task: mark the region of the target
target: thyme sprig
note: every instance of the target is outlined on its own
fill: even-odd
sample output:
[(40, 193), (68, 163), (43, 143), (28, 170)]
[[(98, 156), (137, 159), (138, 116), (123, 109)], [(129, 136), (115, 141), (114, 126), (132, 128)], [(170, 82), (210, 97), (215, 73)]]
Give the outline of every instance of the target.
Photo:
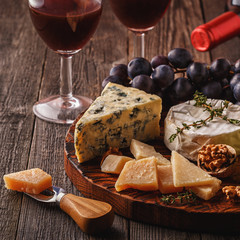
[(182, 204), (187, 203), (191, 203), (195, 202), (197, 198), (195, 194), (190, 190), (187, 191), (182, 193), (177, 193), (177, 196), (171, 195), (173, 194), (167, 195), (163, 195), (161, 199), (160, 200), (164, 203), (169, 205), (171, 204), (178, 203)]
[(229, 104), (229, 101), (225, 100), (222, 101), (220, 108), (215, 108), (215, 110), (211, 104), (212, 103), (207, 103), (207, 97), (202, 93), (198, 91), (196, 91), (194, 95), (195, 104), (193, 105), (198, 107), (202, 107), (205, 109), (202, 111), (206, 111), (209, 112), (209, 116), (205, 119), (198, 120), (190, 124), (182, 123), (182, 127), (177, 127), (176, 129), (176, 133), (172, 134), (169, 138), (169, 142), (173, 142), (179, 133), (180, 135), (184, 130), (188, 130), (192, 127), (197, 129), (202, 127), (206, 125), (208, 121), (209, 122), (212, 121), (214, 117), (218, 117), (232, 124), (237, 125), (240, 123), (240, 120), (228, 118), (227, 116), (223, 115), (223, 111), (228, 108)]

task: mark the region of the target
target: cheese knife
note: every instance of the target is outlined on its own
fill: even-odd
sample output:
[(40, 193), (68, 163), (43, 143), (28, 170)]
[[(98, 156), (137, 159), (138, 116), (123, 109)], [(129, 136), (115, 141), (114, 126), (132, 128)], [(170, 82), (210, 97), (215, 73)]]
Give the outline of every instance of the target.
[(41, 202), (50, 203), (54, 202), (58, 204), (62, 210), (68, 214), (78, 225), (82, 231), (91, 234), (97, 233), (105, 230), (111, 226), (113, 222), (114, 218), (114, 213), (111, 205), (105, 202), (95, 200), (87, 198), (81, 197), (68, 193), (64, 189), (54, 186), (50, 187), (39, 194), (34, 194), (24, 193), (29, 196)]

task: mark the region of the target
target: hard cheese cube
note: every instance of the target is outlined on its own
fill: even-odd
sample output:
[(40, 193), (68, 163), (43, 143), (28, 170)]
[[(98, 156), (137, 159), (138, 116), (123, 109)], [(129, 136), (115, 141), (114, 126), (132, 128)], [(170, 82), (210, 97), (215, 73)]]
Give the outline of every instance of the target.
[(215, 181), (213, 177), (197, 166), (175, 151), (172, 151), (171, 160), (173, 172), (173, 176), (174, 186), (179, 187), (199, 186), (208, 184), (212, 184)]
[(152, 158), (149, 159), (147, 158), (136, 161), (134, 160), (126, 163), (118, 178), (116, 182), (115, 187), (117, 191), (121, 191), (128, 188), (132, 188), (145, 191), (149, 191), (158, 190), (158, 186), (157, 171), (156, 159)]
[(42, 170), (38, 168), (33, 168), (35, 169), (31, 169), (4, 175), (5, 187), (9, 189), (32, 194), (37, 194), (48, 188), (52, 186), (52, 177), (48, 174)]
[(175, 187), (173, 181), (173, 177), (172, 166), (170, 165), (163, 165), (161, 166), (159, 165), (157, 166), (158, 182), (160, 192), (164, 194), (169, 193), (178, 192), (180, 192), (184, 189), (181, 187)]
[(101, 171), (103, 172), (116, 174), (120, 174), (126, 162), (127, 162), (134, 159), (131, 158), (126, 156), (112, 155), (108, 155), (103, 162), (101, 166)]
[(210, 199), (214, 196), (215, 196), (218, 191), (220, 190), (221, 186), (221, 180), (214, 178), (212, 184), (210, 184), (202, 186), (189, 187), (192, 191), (193, 192), (199, 197), (205, 200), (209, 200)]
[(132, 153), (136, 159), (140, 159), (149, 157), (153, 156), (157, 158), (157, 164), (160, 165), (169, 165), (170, 163), (170, 161), (168, 160), (159, 153), (155, 151), (154, 147), (150, 145), (146, 144), (135, 139), (132, 139), (130, 147), (131, 154)]

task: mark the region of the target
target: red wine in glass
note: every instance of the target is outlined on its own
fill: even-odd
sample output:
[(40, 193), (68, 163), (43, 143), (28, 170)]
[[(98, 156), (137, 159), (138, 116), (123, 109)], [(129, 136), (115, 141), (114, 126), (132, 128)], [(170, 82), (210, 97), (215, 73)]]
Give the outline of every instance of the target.
[(130, 30), (134, 32), (134, 33), (142, 38), (142, 57), (144, 57), (144, 36), (146, 32), (154, 28), (154, 27), (159, 21), (162, 17), (170, 4), (170, 0), (109, 0), (111, 7), (113, 11), (117, 17), (121, 22), (123, 24)]
[(60, 76), (61, 80), (60, 95), (50, 97), (40, 101), (34, 105), (33, 110), (36, 115), (42, 119), (49, 121), (60, 123), (72, 123), (76, 117), (88, 107), (92, 101), (88, 98), (80, 96), (72, 96), (72, 62), (72, 55), (80, 51), (93, 35), (99, 22), (102, 10), (102, 4), (101, 0), (29, 0), (29, 9), (32, 22), (39, 35), (51, 49), (60, 54), (61, 58), (61, 69)]
[[(65, 51), (80, 50), (88, 41), (91, 37), (95, 31), (99, 21), (101, 14), (102, 9), (100, 4), (96, 1), (86, 1), (85, 6), (78, 6), (79, 2), (80, 3), (84, 1), (64, 0), (45, 0), (43, 6), (38, 8), (30, 7), (30, 15), (33, 23), (38, 33), (48, 46), (55, 51)], [(56, 1), (59, 4), (55, 4)]]

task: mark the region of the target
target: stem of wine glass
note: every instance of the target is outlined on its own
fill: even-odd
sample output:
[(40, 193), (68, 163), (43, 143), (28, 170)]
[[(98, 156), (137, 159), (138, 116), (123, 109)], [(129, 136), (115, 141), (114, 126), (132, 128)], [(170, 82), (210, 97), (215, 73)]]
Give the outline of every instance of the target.
[(144, 59), (145, 55), (145, 33), (139, 33), (135, 32), (134, 47), (134, 57), (143, 57)]
[(34, 104), (33, 109), (35, 115), (44, 120), (53, 122), (57, 123), (68, 124), (72, 124), (79, 114), (85, 111), (89, 107), (92, 102), (93, 101), (89, 98), (83, 96), (73, 95), (72, 94), (72, 54), (60, 54), (61, 58), (60, 73), (60, 95), (54, 95), (43, 99)]
[(61, 54), (60, 56), (61, 56), (60, 74), (60, 81), (61, 79), (60, 88), (60, 94), (62, 98), (67, 99), (65, 98), (69, 99), (72, 98), (72, 56), (66, 56)]

